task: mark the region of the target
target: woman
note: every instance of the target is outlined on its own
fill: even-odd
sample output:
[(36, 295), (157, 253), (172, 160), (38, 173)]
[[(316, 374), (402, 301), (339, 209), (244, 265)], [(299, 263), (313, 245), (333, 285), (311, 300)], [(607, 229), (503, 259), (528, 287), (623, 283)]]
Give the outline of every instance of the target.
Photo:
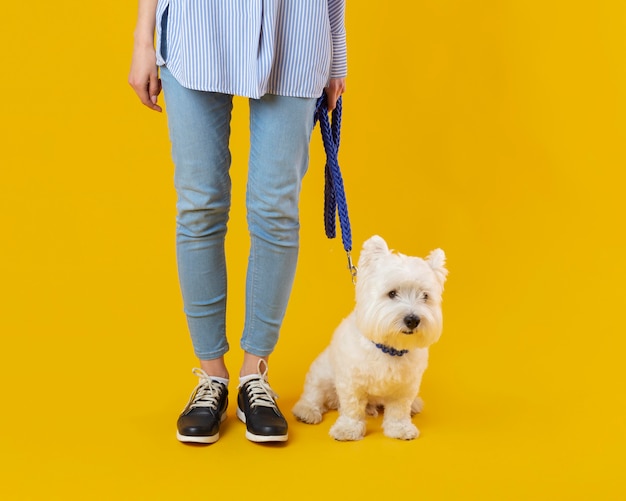
[(177, 260), (184, 306), (194, 351), (202, 367), (193, 371), (200, 379), (177, 422), (179, 441), (211, 444), (219, 438), (219, 427), (227, 409), (229, 373), (223, 357), (229, 348), (225, 332), (226, 278), (224, 243), (230, 206), (230, 164), (229, 137), (233, 95), (250, 98), (250, 154), (246, 201), (248, 225), (251, 241), (246, 283), (246, 318), (240, 344), (245, 354), (239, 376), (237, 416), (246, 424), (246, 438), (256, 442), (287, 441), (287, 422), (276, 404), (276, 397), (267, 380), (268, 358), (275, 348), (293, 283), (299, 245), (299, 219), (298, 206), (301, 183), (308, 166), (308, 152), (316, 100), (325, 89), (331, 111), (345, 88), (346, 65), (345, 0), (140, 0), (129, 82), (144, 105), (160, 113), (158, 99), (162, 84), (167, 106), (177, 197)]

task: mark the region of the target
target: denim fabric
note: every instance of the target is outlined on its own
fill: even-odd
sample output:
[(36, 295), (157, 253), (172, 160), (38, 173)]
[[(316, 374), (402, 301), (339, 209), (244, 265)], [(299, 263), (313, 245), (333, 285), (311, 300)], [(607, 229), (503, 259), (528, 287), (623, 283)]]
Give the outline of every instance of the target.
[[(175, 165), (175, 186), (177, 194), (177, 261), (184, 306), (194, 350), (200, 360), (211, 360), (228, 352), (225, 321), (227, 282), (224, 245), (230, 206), (231, 182), (229, 173), (231, 162), (229, 144), (232, 95), (191, 90), (179, 85), (166, 68), (162, 68), (161, 77), (166, 101), (173, 160)], [(309, 145), (316, 99), (266, 95), (259, 99), (250, 99), (250, 151), (246, 203), (250, 245), (246, 285), (246, 318), (240, 345), (244, 350), (258, 356), (270, 355), (276, 345), (293, 283), (299, 246), (299, 198), (302, 180), (308, 166)]]

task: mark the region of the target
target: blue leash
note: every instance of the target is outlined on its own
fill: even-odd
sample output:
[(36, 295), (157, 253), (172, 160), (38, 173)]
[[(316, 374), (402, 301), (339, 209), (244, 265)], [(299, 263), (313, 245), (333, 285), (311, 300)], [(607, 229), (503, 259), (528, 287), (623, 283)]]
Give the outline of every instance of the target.
[(346, 252), (348, 261), (348, 267), (354, 283), (356, 279), (357, 269), (353, 264), (351, 256), (352, 245), (351, 230), (345, 193), (343, 181), (338, 161), (338, 153), (340, 142), (340, 136), (342, 105), (342, 100), (340, 96), (332, 113), (332, 121), (329, 119), (327, 97), (325, 93), (318, 99), (314, 118), (315, 122), (319, 121), (321, 133), (326, 154), (324, 205), (324, 220), (326, 236), (331, 239), (336, 237), (336, 214), (338, 214), (341, 230), (343, 246)]

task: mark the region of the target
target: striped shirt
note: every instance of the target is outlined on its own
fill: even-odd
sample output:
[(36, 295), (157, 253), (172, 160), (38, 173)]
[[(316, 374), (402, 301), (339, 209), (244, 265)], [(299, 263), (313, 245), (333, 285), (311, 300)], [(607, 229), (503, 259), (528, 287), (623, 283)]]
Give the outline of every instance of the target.
[(344, 24), (345, 0), (159, 0), (157, 7), (157, 65), (165, 65), (182, 86), (192, 89), (224, 93), (253, 98), (258, 98), (267, 93), (295, 97), (319, 97), (330, 78), (342, 78), (347, 73), (345, 28)]

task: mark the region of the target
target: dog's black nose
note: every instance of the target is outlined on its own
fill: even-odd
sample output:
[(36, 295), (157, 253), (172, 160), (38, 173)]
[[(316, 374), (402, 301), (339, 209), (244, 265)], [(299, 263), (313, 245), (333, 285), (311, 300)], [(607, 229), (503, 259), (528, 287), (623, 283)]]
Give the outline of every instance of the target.
[(408, 328), (412, 330), (416, 328), (419, 324), (420, 323), (420, 319), (417, 315), (411, 314), (404, 317), (404, 323)]

